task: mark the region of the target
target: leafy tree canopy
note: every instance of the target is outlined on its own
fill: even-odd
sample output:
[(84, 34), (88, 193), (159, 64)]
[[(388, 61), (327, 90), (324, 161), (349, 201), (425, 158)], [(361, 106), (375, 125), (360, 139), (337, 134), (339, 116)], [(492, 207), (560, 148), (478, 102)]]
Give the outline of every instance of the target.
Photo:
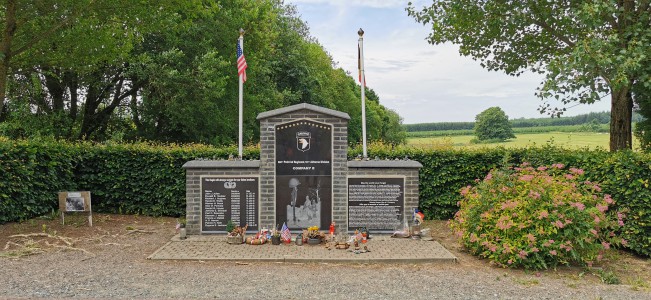
[[(361, 104), (359, 87), (353, 78), (335, 65), (325, 50), (309, 33), (309, 28), (297, 15), (295, 7), (278, 0), (249, 1), (183, 0), (142, 1), (120, 0), (87, 0), (27, 1), (8, 0), (0, 5), (0, 26), (5, 34), (0, 41), (0, 110), (0, 134), (13, 137), (52, 136), (65, 139), (114, 140), (149, 140), (169, 142), (199, 142), (220, 145), (236, 143), (238, 121), (238, 84), (235, 51), (239, 28), (246, 29), (244, 51), (248, 65), (248, 79), (244, 86), (244, 139), (246, 143), (256, 143), (259, 137), (259, 129), (256, 119), (257, 113), (289, 105), (305, 102), (346, 112), (351, 116), (349, 138), (350, 143), (361, 143)], [(400, 117), (380, 104), (379, 99), (372, 89), (367, 89), (368, 135), (371, 140), (382, 140), (392, 143), (403, 143), (405, 137)]]
[(507, 116), (501, 108), (497, 107), (491, 107), (477, 115), (474, 130), (478, 141), (504, 141), (508, 139), (515, 138), (512, 128)]
[(614, 1), (610, 0), (578, 1), (555, 0), (551, 1), (502, 1), (434, 0), (431, 5), (418, 10), (410, 3), (406, 11), (418, 22), (431, 25), (432, 31), (427, 39), (433, 44), (449, 42), (459, 45), (461, 54), (479, 60), (482, 66), (490, 70), (500, 70), (510, 75), (518, 75), (527, 70), (545, 74), (545, 78), (536, 94), (545, 101), (540, 110), (559, 116), (565, 109), (552, 106), (547, 100), (555, 98), (565, 105), (574, 102), (590, 104), (600, 100), (607, 95), (611, 95), (610, 147), (612, 151), (631, 147), (631, 117), (633, 105), (637, 95), (633, 85), (641, 85), (648, 91), (651, 87), (651, 7), (649, 0)]

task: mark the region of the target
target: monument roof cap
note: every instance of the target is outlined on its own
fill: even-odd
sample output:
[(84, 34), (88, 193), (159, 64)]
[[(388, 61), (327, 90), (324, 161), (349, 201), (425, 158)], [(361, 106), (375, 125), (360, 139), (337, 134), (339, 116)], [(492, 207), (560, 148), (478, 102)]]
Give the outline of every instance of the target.
[(350, 120), (350, 116), (346, 113), (322, 107), (306, 103), (298, 104), (273, 110), (260, 113), (257, 117), (258, 120), (264, 119), (272, 117), (283, 114), (289, 113), (303, 109), (305, 109), (337, 117), (348, 120)]
[(207, 168), (260, 168), (260, 160), (194, 160), (186, 162), (183, 166), (184, 169)]
[(357, 161), (348, 161), (347, 165), (350, 168), (422, 168), (422, 164), (420, 162), (412, 160), (361, 160)]

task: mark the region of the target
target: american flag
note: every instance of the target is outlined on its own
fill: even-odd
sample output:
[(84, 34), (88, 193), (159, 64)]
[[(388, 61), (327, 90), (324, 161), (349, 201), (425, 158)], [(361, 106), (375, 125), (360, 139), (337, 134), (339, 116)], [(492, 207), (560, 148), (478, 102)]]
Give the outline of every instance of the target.
[(289, 229), (286, 224), (284, 222), (281, 231), (281, 240), (285, 242), (286, 243), (290, 243), (291, 241), (291, 234)]
[(247, 80), (246, 73), (247, 64), (239, 41), (238, 40), (237, 47), (237, 57), (238, 75), (242, 78), (242, 82), (244, 82)]

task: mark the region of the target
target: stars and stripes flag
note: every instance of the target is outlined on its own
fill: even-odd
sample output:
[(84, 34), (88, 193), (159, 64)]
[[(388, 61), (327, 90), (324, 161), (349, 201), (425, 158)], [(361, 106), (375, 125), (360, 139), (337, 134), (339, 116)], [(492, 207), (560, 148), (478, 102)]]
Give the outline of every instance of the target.
[(281, 229), (281, 240), (286, 243), (290, 243), (291, 241), (291, 234), (289, 229), (286, 224), (287, 223), (283, 223), (283, 225)]
[(242, 78), (242, 82), (244, 82), (247, 80), (246, 73), (247, 65), (243, 51), (239, 41), (238, 40), (237, 47), (237, 61), (238, 75)]

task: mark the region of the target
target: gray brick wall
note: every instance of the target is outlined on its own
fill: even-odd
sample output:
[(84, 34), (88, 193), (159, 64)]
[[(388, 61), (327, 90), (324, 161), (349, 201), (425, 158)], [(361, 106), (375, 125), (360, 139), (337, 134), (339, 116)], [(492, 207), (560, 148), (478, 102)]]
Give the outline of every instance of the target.
[(275, 141), (275, 126), (281, 124), (303, 119), (333, 125), (332, 192), (332, 217), (337, 226), (337, 231), (348, 230), (348, 194), (347, 179), (349, 175), (358, 176), (390, 176), (405, 176), (405, 212), (409, 212), (418, 207), (419, 197), (418, 186), (420, 163), (413, 161), (347, 161), (348, 137), (348, 123), (350, 118), (347, 114), (328, 109), (307, 104), (300, 104), (262, 113), (258, 117), (260, 124), (260, 161), (193, 161), (186, 163), (186, 208), (187, 230), (188, 234), (200, 234), (201, 226), (201, 194), (200, 177), (204, 175), (215, 175), (236, 176), (251, 175), (260, 177), (259, 204), (259, 217), (258, 224), (277, 224), (275, 208)]

